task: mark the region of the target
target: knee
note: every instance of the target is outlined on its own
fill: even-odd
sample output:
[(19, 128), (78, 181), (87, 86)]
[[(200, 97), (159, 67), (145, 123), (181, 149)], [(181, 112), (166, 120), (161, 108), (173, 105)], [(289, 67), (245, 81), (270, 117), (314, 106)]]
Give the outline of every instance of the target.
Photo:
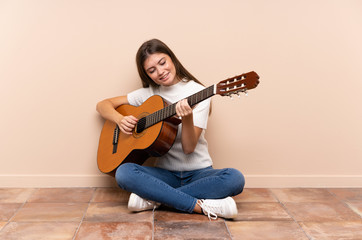
[(239, 194), (243, 191), (245, 184), (245, 178), (243, 174), (238, 170), (233, 168), (227, 168), (230, 182), (230, 186), (232, 187), (232, 191), (231, 192), (232, 196), (238, 195)]
[(119, 166), (116, 171), (115, 178), (118, 185), (122, 188), (126, 190), (127, 190), (129, 185), (135, 180), (133, 180), (134, 172), (137, 171), (137, 165), (133, 163), (126, 163)]

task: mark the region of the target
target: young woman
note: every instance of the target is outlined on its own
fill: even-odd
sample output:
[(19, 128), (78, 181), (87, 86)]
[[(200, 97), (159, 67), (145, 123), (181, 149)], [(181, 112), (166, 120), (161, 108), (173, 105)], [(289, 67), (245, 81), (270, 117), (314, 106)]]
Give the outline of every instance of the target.
[(176, 103), (176, 114), (181, 120), (175, 142), (169, 151), (163, 156), (157, 159), (154, 167), (142, 166), (132, 163), (126, 163), (119, 166), (115, 176), (118, 185), (123, 189), (132, 193), (129, 199), (128, 208), (133, 211), (141, 211), (155, 208), (162, 204), (166, 205), (185, 212), (203, 213), (214, 220), (218, 217), (231, 218), (237, 216), (237, 208), (235, 202), (230, 196), (234, 196), (242, 192), (245, 183), (244, 177), (238, 170), (230, 168), (222, 169), (213, 169), (212, 160), (209, 154), (207, 142), (204, 136), (210, 109), (210, 98), (191, 108), (185, 98), (205, 88), (197, 79), (184, 68), (175, 55), (164, 43), (154, 38), (144, 43), (139, 49), (136, 56), (136, 63), (143, 87), (126, 95), (103, 100), (97, 104), (97, 110), (104, 118), (116, 123), (124, 134), (132, 134), (138, 119), (134, 116), (123, 116), (114, 109), (123, 104), (138, 106), (155, 94), (159, 95), (171, 103)]

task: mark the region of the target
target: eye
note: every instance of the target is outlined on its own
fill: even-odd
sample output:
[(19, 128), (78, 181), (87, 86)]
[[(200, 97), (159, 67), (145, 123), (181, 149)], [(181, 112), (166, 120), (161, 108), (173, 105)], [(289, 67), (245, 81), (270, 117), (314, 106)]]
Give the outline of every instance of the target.
[(155, 72), (155, 70), (156, 69), (153, 68), (149, 69), (148, 73), (149, 72), (151, 74)]
[(164, 65), (166, 62), (166, 60), (164, 60), (160, 62), (160, 65)]

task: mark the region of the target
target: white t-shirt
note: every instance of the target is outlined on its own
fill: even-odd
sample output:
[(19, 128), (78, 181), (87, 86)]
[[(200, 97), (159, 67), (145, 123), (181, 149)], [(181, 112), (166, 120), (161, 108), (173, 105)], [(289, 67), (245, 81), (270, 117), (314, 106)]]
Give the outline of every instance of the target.
[[(195, 149), (191, 154), (185, 154), (182, 149), (181, 136), (182, 123), (178, 127), (178, 131), (175, 142), (171, 148), (167, 153), (156, 160), (156, 167), (158, 167), (173, 171), (189, 171), (204, 168), (212, 165), (212, 160), (208, 151), (208, 145), (204, 135), (205, 135), (205, 130), (207, 126), (210, 104), (210, 98), (197, 104), (193, 110), (193, 116), (194, 126), (196, 126), (203, 129)], [(191, 95), (204, 89), (205, 87), (193, 81), (181, 81), (171, 86), (161, 86), (157, 88), (151, 87), (145, 88), (141, 88), (132, 92), (127, 95), (128, 102), (134, 106), (139, 106), (149, 98), (154, 95), (159, 95), (170, 103), (175, 103)]]

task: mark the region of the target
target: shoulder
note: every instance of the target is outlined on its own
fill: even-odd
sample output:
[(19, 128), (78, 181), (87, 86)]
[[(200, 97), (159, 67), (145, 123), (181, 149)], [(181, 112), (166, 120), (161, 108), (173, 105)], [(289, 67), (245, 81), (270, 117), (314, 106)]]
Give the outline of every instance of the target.
[(133, 91), (127, 94), (130, 95), (135, 95), (151, 93), (153, 92), (153, 89), (151, 87), (148, 87), (144, 88), (140, 88)]
[(136, 106), (140, 105), (150, 97), (153, 95), (154, 95), (155, 90), (151, 87), (146, 87), (148, 88), (140, 88), (131, 92), (127, 94), (127, 98), (129, 103)]
[(185, 81), (183, 85), (184, 91), (185, 91), (192, 94), (202, 90), (205, 88), (204, 86), (192, 80), (186, 82)]
[(206, 88), (202, 85), (198, 83), (193, 80), (189, 80), (191, 81), (186, 82), (186, 84), (189, 88), (190, 87), (201, 89), (202, 89)]

